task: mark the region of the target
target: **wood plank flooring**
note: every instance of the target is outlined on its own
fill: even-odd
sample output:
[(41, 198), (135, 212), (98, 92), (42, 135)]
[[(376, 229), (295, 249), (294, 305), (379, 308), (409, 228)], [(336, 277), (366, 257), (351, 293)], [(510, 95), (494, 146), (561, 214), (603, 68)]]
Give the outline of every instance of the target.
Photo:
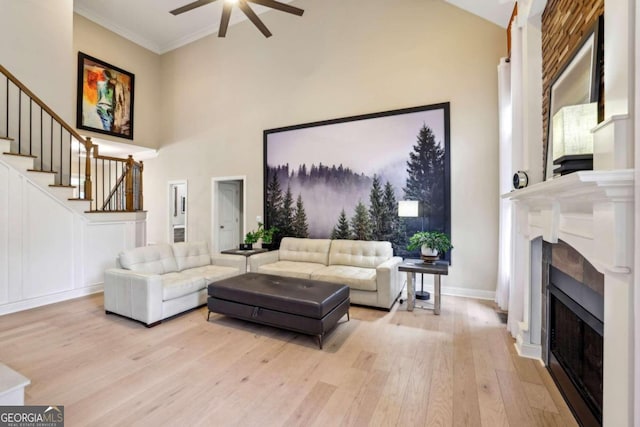
[(129, 425), (152, 426), (454, 426), (573, 426), (577, 424), (547, 372), (538, 362), (518, 357), (509, 336), (490, 302), (444, 296), (440, 317), (427, 310), (406, 311), (406, 305), (395, 305), (391, 313), (351, 306), (351, 321), (341, 320), (337, 328), (326, 337), (323, 350), (318, 350), (315, 338), (212, 314), (208, 323), (206, 307), (195, 310), (150, 329), (128, 319), (104, 314), (102, 294), (0, 317), (0, 360), (32, 380), (26, 391), (26, 404), (65, 405), (66, 426), (100, 426)]

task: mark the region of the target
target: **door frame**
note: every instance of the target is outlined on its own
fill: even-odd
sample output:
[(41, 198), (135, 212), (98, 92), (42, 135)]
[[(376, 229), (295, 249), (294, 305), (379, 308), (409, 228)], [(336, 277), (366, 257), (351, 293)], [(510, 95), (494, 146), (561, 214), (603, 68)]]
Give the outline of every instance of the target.
[[(184, 235), (185, 237), (184, 242), (188, 241), (188, 215), (189, 211), (188, 207), (189, 201), (188, 186), (188, 182), (185, 178), (184, 180), (171, 180), (167, 182), (167, 203), (165, 211), (166, 213), (170, 213), (172, 209), (172, 198), (173, 196), (171, 191), (172, 185), (179, 185), (184, 184), (185, 186), (186, 201), (185, 205), (184, 226)], [(168, 214), (167, 221), (167, 225), (168, 241), (171, 245), (173, 242), (173, 230), (171, 226), (171, 218)]]
[(210, 246), (212, 249), (212, 253), (219, 253), (220, 251), (218, 241), (215, 235), (215, 231), (218, 230), (219, 224), (219, 219), (217, 214), (217, 210), (219, 194), (219, 184), (228, 181), (242, 181), (242, 219), (242, 227), (240, 232), (241, 239), (246, 230), (246, 215), (247, 205), (246, 176), (233, 176), (213, 177), (211, 180), (212, 193), (211, 200), (211, 234), (210, 239), (211, 241)]

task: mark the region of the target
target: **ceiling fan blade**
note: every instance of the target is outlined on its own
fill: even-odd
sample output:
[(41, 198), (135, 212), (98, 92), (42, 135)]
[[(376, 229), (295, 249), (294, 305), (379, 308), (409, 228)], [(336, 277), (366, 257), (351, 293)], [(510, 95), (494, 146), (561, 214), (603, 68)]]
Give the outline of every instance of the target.
[(250, 7), (245, 0), (239, 0), (238, 5), (243, 12), (244, 12), (248, 19), (252, 21), (255, 26), (262, 32), (264, 36), (268, 38), (272, 35), (271, 33), (264, 24)]
[(178, 8), (171, 11), (169, 12), (174, 15), (178, 15), (189, 11), (194, 9), (216, 1), (217, 0), (198, 0), (196, 1), (188, 4), (179, 8)]
[(218, 33), (218, 37), (225, 37), (229, 23), (230, 17), (232, 10), (232, 5), (228, 2), (225, 1), (223, 4), (223, 10), (219, 29)]
[(297, 15), (298, 16), (302, 16), (305, 10), (274, 0), (248, 0), (246, 1), (265, 6), (277, 10)]

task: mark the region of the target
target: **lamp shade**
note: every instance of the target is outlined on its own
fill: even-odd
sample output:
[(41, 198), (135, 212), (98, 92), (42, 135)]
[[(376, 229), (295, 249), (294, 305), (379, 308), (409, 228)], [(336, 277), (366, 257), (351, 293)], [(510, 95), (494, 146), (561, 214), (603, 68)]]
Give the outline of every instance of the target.
[(597, 103), (586, 104), (567, 106), (560, 109), (553, 117), (553, 158), (554, 160), (564, 156), (571, 155), (593, 154), (593, 135), (591, 131), (597, 124)]
[(420, 201), (403, 200), (398, 202), (398, 217), (420, 217)]

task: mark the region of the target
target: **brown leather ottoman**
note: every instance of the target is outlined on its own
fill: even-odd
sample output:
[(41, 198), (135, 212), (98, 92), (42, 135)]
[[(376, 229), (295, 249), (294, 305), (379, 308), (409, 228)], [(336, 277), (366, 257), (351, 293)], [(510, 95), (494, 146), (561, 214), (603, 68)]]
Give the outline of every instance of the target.
[(208, 284), (208, 321), (211, 311), (222, 314), (258, 323), (282, 328), (302, 333), (316, 336), (321, 350), (322, 341), (326, 332), (332, 329), (345, 314), (349, 321), (349, 286), (312, 280), (254, 273), (241, 275)]

